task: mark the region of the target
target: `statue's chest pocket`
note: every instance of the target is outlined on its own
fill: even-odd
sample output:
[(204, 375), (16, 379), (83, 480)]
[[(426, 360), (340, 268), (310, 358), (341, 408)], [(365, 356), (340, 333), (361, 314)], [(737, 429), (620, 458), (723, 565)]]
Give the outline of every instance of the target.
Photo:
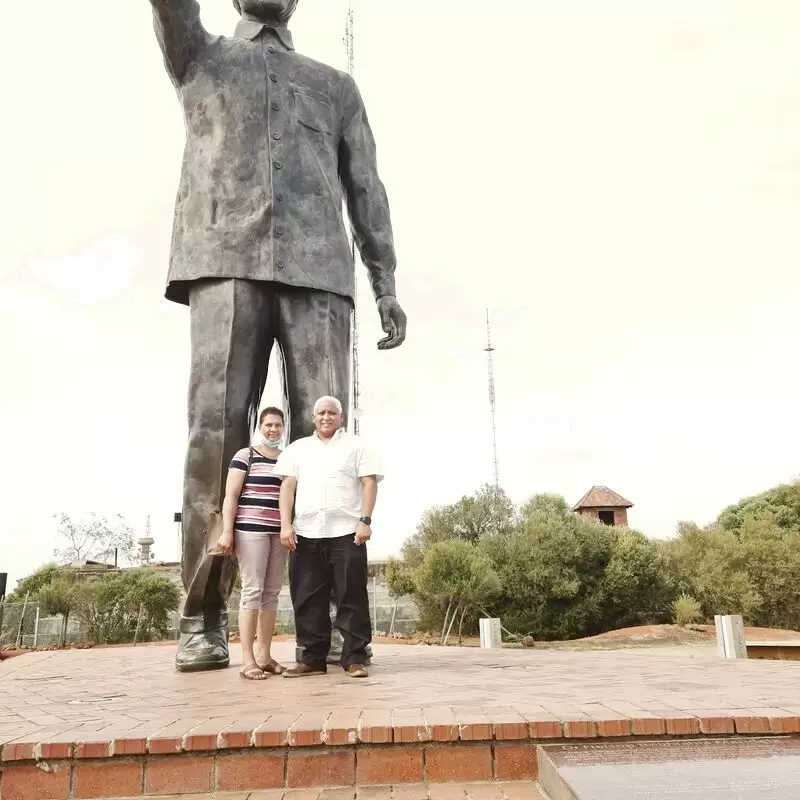
[(294, 110), (296, 122), (303, 128), (318, 134), (332, 136), (334, 132), (334, 111), (327, 98), (322, 95), (307, 89), (293, 88), (293, 94)]

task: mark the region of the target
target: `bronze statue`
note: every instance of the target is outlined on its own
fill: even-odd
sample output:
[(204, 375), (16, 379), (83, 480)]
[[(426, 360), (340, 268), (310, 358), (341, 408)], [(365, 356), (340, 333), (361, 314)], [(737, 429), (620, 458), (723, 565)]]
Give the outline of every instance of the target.
[(189, 435), (182, 516), (182, 572), (186, 593), (176, 665), (180, 671), (220, 668), (229, 665), (226, 606), (237, 569), (232, 558), (208, 555), (204, 534), (214, 511), (220, 509), (228, 465), (234, 453), (249, 441), (264, 386), (271, 349), (276, 341), (284, 359), (283, 389), (290, 417), (290, 440), (313, 434), (312, 407), (317, 397), (331, 395), (341, 398), (346, 411), (350, 385), (351, 316), (354, 302), (354, 266), (342, 213), (345, 200), (355, 241), (368, 272), (385, 336), (378, 349), (394, 349), (405, 340), (406, 316), (395, 298), (395, 256), (388, 200), (377, 171), (375, 144), (360, 94), (350, 75), (296, 53), (287, 25), (298, 0), (233, 0), (242, 17), (233, 37), (213, 36), (202, 27), (197, 0), (150, 0), (165, 64), (183, 107), (187, 136), (176, 206), (166, 298), (190, 306), (191, 366), (188, 404)]

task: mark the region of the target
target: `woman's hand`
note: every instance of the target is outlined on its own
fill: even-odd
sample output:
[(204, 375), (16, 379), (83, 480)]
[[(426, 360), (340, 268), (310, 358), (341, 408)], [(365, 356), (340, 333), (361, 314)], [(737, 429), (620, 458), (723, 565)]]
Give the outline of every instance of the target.
[(296, 539), (292, 525), (282, 525), (281, 529), (280, 538), (281, 544), (290, 551), (296, 550)]
[(223, 555), (234, 555), (234, 537), (232, 531), (223, 531), (223, 532), (218, 542), (218, 550)]

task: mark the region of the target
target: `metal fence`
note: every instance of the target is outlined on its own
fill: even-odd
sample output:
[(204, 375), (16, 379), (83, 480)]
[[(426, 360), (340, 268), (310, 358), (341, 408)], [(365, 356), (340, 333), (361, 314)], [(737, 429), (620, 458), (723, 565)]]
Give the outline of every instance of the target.
[[(45, 616), (36, 601), (26, 603), (7, 603), (2, 606), (2, 620), (0, 624), (0, 648), (48, 646), (59, 644), (62, 630), (62, 620), (60, 616)], [(408, 635), (416, 632), (419, 616), (418, 609), (410, 597), (400, 598), (397, 603), (389, 594), (385, 583), (372, 579), (369, 586), (370, 607), (374, 634), (389, 634), (394, 619), (393, 632)], [(294, 617), (288, 587), (283, 585), (279, 598), (277, 621), (276, 625), (279, 632), (285, 634), (294, 634)], [(87, 642), (84, 627), (79, 620), (71, 618), (68, 625), (66, 638), (68, 643), (83, 643)], [(238, 616), (239, 594), (235, 591), (229, 602), (229, 632), (238, 633)], [(179, 612), (170, 615), (168, 637), (178, 639)]]
[[(56, 645), (60, 642), (63, 622), (60, 616), (44, 616), (37, 602), (4, 604), (2, 612), (2, 622), (0, 622), (0, 648), (12, 648), (16, 646), (33, 647), (40, 645)], [(83, 626), (76, 620), (70, 620), (67, 631), (67, 643), (79, 643), (85, 641)]]

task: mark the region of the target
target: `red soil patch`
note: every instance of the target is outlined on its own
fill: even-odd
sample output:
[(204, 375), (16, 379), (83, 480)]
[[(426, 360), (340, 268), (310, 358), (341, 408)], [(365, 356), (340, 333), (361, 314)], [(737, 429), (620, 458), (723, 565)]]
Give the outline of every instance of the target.
[[(650, 625), (622, 629), (605, 633), (577, 641), (638, 641), (652, 639), (669, 639), (676, 636), (698, 634), (704, 638), (715, 639), (715, 627), (711, 625), (694, 625), (683, 628), (673, 625)], [(745, 638), (752, 641), (800, 640), (800, 632), (787, 630), (753, 627), (745, 627)]]

